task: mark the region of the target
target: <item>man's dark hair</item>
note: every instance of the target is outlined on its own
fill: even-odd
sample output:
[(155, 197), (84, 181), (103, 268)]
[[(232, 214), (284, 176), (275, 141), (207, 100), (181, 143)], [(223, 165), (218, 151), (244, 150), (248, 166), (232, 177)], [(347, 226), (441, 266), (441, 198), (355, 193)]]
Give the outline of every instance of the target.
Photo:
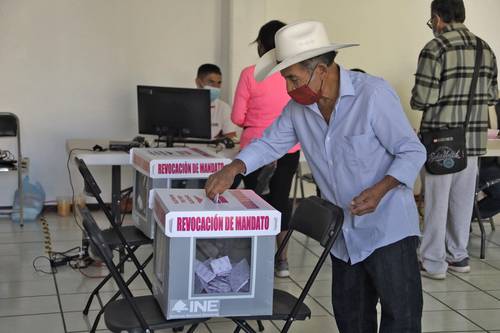
[(334, 51), (330, 51), (330, 52), (322, 54), (306, 60), (300, 62), (301, 65), (305, 67), (310, 71), (313, 71), (318, 64), (322, 63), (328, 66), (330, 66), (333, 62), (338, 52)]
[(277, 31), (286, 25), (286, 24), (280, 21), (276, 20), (272, 20), (263, 25), (260, 29), (257, 37), (254, 42), (259, 42), (262, 47), (262, 49), (265, 53), (275, 48), (275, 35)]
[(212, 64), (203, 64), (198, 68), (197, 75), (198, 78), (203, 78), (207, 75), (214, 73), (217, 74), (222, 75), (220, 68), (216, 65)]
[(437, 15), (442, 18), (445, 23), (449, 23), (453, 22), (462, 23), (465, 21), (465, 8), (463, 0), (433, 0), (431, 4), (431, 13)]

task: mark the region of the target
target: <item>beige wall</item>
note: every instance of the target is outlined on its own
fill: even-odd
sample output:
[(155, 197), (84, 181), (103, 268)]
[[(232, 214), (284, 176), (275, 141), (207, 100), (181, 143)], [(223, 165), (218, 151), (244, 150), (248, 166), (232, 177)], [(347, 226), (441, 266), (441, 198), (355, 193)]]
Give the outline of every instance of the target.
[[(32, 160), (31, 175), (45, 186), (49, 200), (56, 196), (70, 193), (66, 167), (65, 140), (69, 138), (109, 137), (119, 139), (131, 139), (137, 132), (136, 84), (171, 85), (193, 87), (197, 65), (206, 62), (219, 62), (221, 57), (221, 0), (172, 1), (166, 0), (0, 0), (0, 111), (9, 111), (18, 114), (21, 120), (24, 152)], [(11, 176), (0, 174), (0, 206), (12, 204), (12, 192), (6, 183), (13, 184)], [(107, 189), (108, 180), (102, 186)]]
[[(270, 19), (280, 19), (288, 22), (304, 19), (316, 19), (324, 22), (333, 41), (361, 43), (360, 47), (342, 51), (337, 60), (346, 67), (359, 67), (389, 80), (399, 93), (406, 111), (414, 126), (418, 126), (418, 114), (410, 110), (408, 105), (418, 53), (424, 44), (433, 37), (425, 23), (429, 17), (429, 0), (185, 0), (0, 0), (0, 110), (18, 113), (22, 121), (23, 150), (32, 160), (31, 176), (43, 183), (50, 199), (70, 193), (65, 166), (66, 159), (65, 140), (69, 138), (108, 137), (118, 139), (129, 139), (137, 134), (136, 84), (149, 84), (192, 87), (196, 68), (200, 63), (213, 62), (221, 65), (224, 75), (223, 97), (231, 101), (240, 71), (257, 60), (256, 46), (250, 44), (256, 37), (259, 27)], [(500, 20), (500, 0), (466, 0), (468, 27), (490, 43), (496, 53), (500, 55)], [(12, 192), (5, 186), (7, 178), (12, 185), (16, 179), (0, 173), (0, 206), (11, 204)], [(107, 197), (109, 179), (104, 179), (102, 184)], [(101, 170), (103, 176), (109, 170)]]
[[(409, 105), (418, 55), (421, 49), (433, 36), (431, 31), (425, 24), (430, 17), (430, 0), (420, 1), (406, 0), (270, 0), (267, 1), (266, 14), (268, 19), (278, 18), (288, 22), (305, 19), (314, 19), (324, 22), (333, 41), (360, 43), (360, 47), (344, 50), (339, 55), (338, 62), (347, 68), (356, 67), (362, 68), (375, 75), (384, 77), (396, 88), (406, 112), (414, 127), (419, 126), (419, 113), (410, 109)], [(471, 30), (488, 42), (496, 54), (500, 54), (500, 21), (498, 17), (500, 10), (500, 0), (465, 0), (467, 18), (465, 23)]]
[[(418, 54), (421, 49), (433, 36), (431, 31), (425, 24), (430, 16), (430, 0), (418, 1), (410, 0), (266, 0), (264, 9), (265, 17), (250, 17), (238, 18), (237, 22), (247, 39), (256, 35), (259, 27), (268, 20), (279, 19), (288, 23), (294, 21), (312, 19), (322, 21), (326, 26), (332, 41), (341, 42), (355, 42), (361, 44), (360, 47), (342, 50), (336, 61), (347, 68), (359, 67), (374, 75), (381, 76), (388, 80), (396, 89), (413, 127), (418, 127), (420, 117), (418, 112), (410, 110), (409, 104)], [(500, 21), (497, 16), (500, 11), (500, 0), (466, 0), (467, 19), (466, 24), (471, 30), (488, 42), (496, 54), (500, 54)], [(237, 77), (240, 69), (257, 59), (255, 47), (248, 48), (241, 46), (239, 58), (233, 61), (233, 76)], [(235, 1), (233, 5), (241, 11), (252, 5), (245, 1)]]

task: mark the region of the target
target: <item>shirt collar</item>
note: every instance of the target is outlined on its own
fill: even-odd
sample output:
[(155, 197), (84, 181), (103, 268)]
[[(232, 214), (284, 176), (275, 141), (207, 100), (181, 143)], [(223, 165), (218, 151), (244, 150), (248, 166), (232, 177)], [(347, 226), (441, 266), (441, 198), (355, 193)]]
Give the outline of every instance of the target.
[[(342, 66), (338, 65), (339, 67), (340, 84), (339, 91), (339, 96), (337, 100), (337, 105), (338, 103), (342, 97), (347, 96), (354, 96), (355, 94), (355, 90), (348, 70), (344, 69)], [(313, 104), (305, 106), (310, 109), (319, 113), (319, 109), (318, 105), (315, 103)]]
[(468, 31), (468, 28), (462, 23), (451, 23), (447, 25), (446, 25), (443, 30), (443, 33), (455, 30), (464, 30)]

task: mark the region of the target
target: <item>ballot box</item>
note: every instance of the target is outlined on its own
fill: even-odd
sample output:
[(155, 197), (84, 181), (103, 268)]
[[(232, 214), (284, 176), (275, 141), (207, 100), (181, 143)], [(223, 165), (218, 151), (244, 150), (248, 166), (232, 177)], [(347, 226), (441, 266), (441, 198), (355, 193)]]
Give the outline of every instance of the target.
[(220, 196), (217, 204), (205, 196), (204, 190), (172, 189), (153, 189), (150, 198), (150, 205), (157, 225), (154, 240), (154, 264), (153, 293), (167, 319), (198, 318), (233, 316), (272, 315), (274, 270), (275, 236), (280, 232), (281, 214), (251, 190), (229, 190)]
[(170, 188), (171, 179), (206, 179), (211, 174), (222, 169), (223, 166), (230, 163), (230, 159), (219, 153), (205, 149), (194, 147), (173, 147), (171, 148), (135, 148), (131, 150), (130, 155), (131, 163), (135, 170), (134, 177), (133, 205), (132, 214), (135, 225), (149, 238), (153, 238), (155, 225), (152, 213), (148, 206), (150, 190), (156, 188)]

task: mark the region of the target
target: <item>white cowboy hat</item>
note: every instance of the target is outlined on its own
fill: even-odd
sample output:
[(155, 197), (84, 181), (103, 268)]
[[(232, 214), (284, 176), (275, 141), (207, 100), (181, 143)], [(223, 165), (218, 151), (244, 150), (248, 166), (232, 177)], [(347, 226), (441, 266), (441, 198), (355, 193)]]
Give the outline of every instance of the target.
[(270, 50), (260, 58), (255, 67), (254, 76), (257, 81), (261, 81), (278, 71), (300, 62), (328, 52), (348, 47), (357, 46), (360, 44), (346, 44), (330, 43), (325, 27), (321, 22), (313, 21), (302, 21), (286, 25), (276, 32), (275, 37), (275, 49)]

